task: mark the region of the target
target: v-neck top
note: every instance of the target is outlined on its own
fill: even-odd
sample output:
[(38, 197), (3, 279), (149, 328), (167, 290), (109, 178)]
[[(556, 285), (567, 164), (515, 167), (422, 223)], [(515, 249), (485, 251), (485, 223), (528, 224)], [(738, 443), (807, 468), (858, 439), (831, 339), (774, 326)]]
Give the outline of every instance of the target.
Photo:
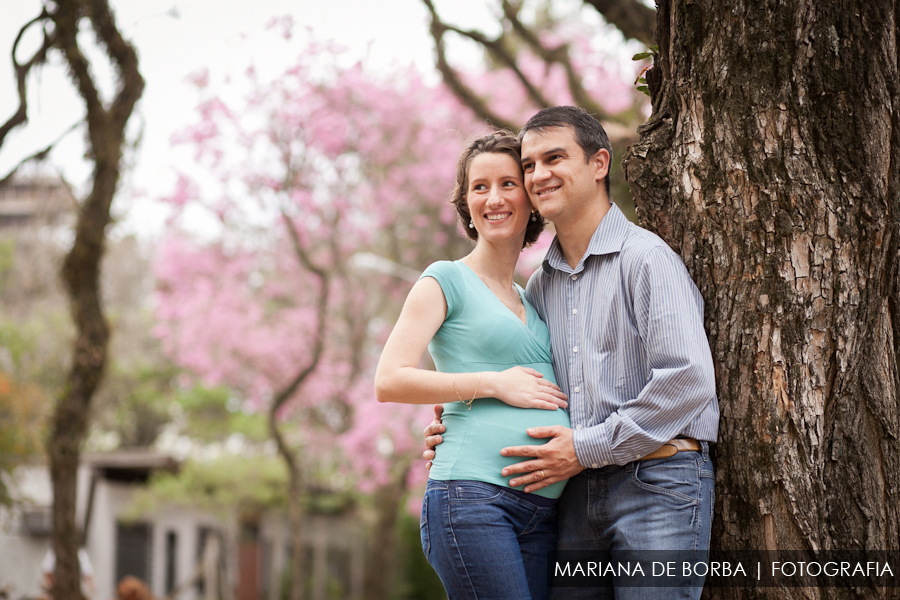
[[(522, 287), (515, 285), (526, 310), (526, 324), (490, 290), (475, 272), (460, 261), (439, 261), (429, 266), (420, 277), (432, 277), (440, 284), (447, 304), (446, 318), (428, 346), (438, 371), (453, 373), (505, 370), (514, 366), (530, 367), (542, 373), (547, 381), (556, 383), (552, 362), (549, 333), (546, 325), (525, 297)], [(524, 409), (510, 406), (495, 398), (477, 398), (470, 407), (459, 401), (446, 404), (443, 416), (446, 430), (430, 471), (430, 478), (437, 480), (476, 480), (507, 487), (510, 477), (501, 477), (503, 467), (522, 461), (520, 457), (503, 457), (499, 451), (507, 446), (539, 445), (550, 441), (527, 436), (526, 428), (555, 425), (571, 426), (567, 410)], [(534, 493), (549, 498), (559, 498), (566, 482), (558, 482)]]

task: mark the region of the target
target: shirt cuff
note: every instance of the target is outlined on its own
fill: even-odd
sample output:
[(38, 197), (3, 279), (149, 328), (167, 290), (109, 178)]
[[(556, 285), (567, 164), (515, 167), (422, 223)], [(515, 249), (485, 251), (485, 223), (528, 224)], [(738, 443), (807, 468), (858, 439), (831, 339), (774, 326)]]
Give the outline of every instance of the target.
[(600, 468), (614, 463), (610, 445), (602, 424), (585, 429), (574, 429), (573, 434), (573, 440), (576, 456), (580, 464), (586, 468)]

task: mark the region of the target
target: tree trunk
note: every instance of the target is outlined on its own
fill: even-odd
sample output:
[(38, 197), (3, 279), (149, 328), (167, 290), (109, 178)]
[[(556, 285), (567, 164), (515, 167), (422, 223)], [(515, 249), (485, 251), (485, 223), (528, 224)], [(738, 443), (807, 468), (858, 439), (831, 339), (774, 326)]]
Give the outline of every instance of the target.
[[(56, 557), (54, 595), (55, 600), (79, 600), (81, 596), (77, 551), (80, 543), (76, 522), (76, 486), (81, 444), (87, 433), (90, 402), (103, 376), (106, 362), (109, 330), (101, 308), (100, 293), (100, 267), (105, 245), (106, 228), (110, 222), (110, 209), (117, 186), (126, 124), (143, 90), (144, 83), (137, 68), (137, 57), (131, 45), (121, 37), (106, 0), (57, 0), (55, 11), (50, 14), (56, 29), (56, 45), (63, 55), (79, 94), (85, 103), (90, 157), (94, 164), (91, 191), (79, 208), (73, 245), (64, 262), (62, 276), (76, 329), (72, 365), (67, 383), (58, 400), (53, 417), (48, 449), (53, 496), (53, 547)], [(108, 109), (104, 105), (91, 74), (90, 64), (78, 44), (78, 22), (87, 17), (116, 71), (119, 87)]]
[(290, 587), (288, 593), (288, 600), (303, 600), (305, 594), (306, 570), (306, 558), (303, 540), (303, 523), (304, 519), (303, 500), (305, 489), (303, 474), (300, 467), (297, 454), (290, 446), (284, 435), (278, 427), (279, 410), (286, 400), (292, 395), (294, 390), (285, 390), (280, 396), (284, 400), (274, 403), (269, 412), (269, 429), (272, 437), (276, 443), (279, 454), (284, 461), (288, 472), (288, 519), (290, 546), (291, 550), (289, 563), (290, 575)]
[(291, 585), (289, 593), (289, 600), (303, 600), (306, 594), (306, 554), (303, 542), (303, 522), (304, 518), (302, 501), (304, 488), (299, 470), (294, 466), (291, 470), (289, 478), (289, 505), (288, 510), (291, 546)]
[[(658, 1), (656, 64), (648, 74), (654, 113), (623, 160), (642, 224), (660, 234), (682, 257), (706, 301), (706, 326), (715, 361), (721, 421), (716, 453), (716, 504), (712, 543), (714, 549), (889, 550), (900, 548), (900, 307), (898, 303), (898, 221), (900, 214), (900, 86), (897, 36), (898, 2), (883, 0), (756, 0)], [(849, 597), (850, 589), (766, 589), (753, 594), (771, 598)], [(715, 589), (713, 598), (740, 597), (740, 589)], [(864, 597), (883, 597), (879, 590), (867, 589)]]

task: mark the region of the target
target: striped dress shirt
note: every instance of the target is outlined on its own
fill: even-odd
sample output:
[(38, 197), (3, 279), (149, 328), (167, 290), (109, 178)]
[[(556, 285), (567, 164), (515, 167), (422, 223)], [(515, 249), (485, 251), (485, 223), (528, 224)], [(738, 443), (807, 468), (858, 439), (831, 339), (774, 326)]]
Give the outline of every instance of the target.
[(585, 468), (598, 468), (612, 464), (623, 465), (655, 450), (670, 439), (680, 436), (715, 442), (719, 416), (711, 354), (703, 323), (703, 301), (683, 263), (660, 237), (631, 223), (615, 205), (611, 206), (593, 235), (586, 252), (574, 269), (567, 263), (555, 238), (542, 264), (528, 282), (527, 296), (549, 327), (554, 368), (560, 386), (569, 397), (569, 408), (577, 459)]

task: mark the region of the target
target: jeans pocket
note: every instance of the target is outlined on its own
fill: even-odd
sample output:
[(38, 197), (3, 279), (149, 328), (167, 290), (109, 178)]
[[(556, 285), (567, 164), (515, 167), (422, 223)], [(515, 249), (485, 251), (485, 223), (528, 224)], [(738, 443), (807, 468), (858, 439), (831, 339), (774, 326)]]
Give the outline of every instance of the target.
[(670, 458), (635, 462), (632, 477), (633, 482), (640, 488), (649, 492), (665, 495), (671, 498), (692, 506), (700, 505), (700, 490), (699, 471), (694, 460), (680, 453)]
[(451, 503), (489, 503), (499, 498), (502, 493), (502, 488), (492, 484), (475, 481), (457, 481), (450, 484), (450, 495)]
[(430, 536), (428, 528), (428, 495), (427, 492), (423, 498), (420, 520), (420, 535), (423, 552), (427, 559), (429, 557), (431, 545), (430, 542)]

